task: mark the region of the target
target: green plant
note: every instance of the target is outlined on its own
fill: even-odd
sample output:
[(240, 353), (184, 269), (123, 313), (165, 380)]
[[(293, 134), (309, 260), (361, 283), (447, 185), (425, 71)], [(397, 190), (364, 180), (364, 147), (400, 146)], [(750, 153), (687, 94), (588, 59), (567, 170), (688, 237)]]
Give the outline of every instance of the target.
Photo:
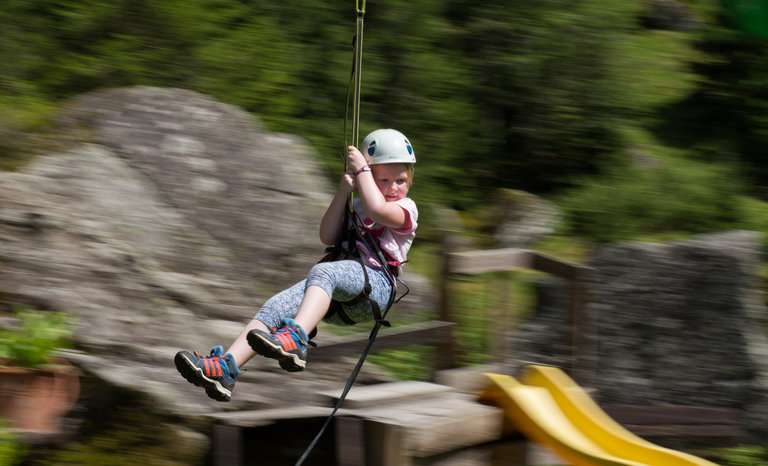
[(18, 434), (11, 430), (7, 429), (8, 425), (7, 421), (0, 417), (0, 465), (9, 466), (19, 464), (25, 452), (25, 448), (19, 441)]
[(388, 350), (369, 355), (369, 361), (383, 368), (388, 371), (400, 380), (415, 380), (426, 381), (430, 380), (432, 368), (432, 362), (436, 357), (434, 348), (422, 345), (414, 345), (406, 348)]
[(44, 311), (27, 308), (14, 308), (15, 324), (6, 326), (0, 326), (0, 363), (14, 367), (37, 368), (44, 368), (55, 364), (55, 350), (69, 346), (71, 334), (71, 315), (62, 312)]
[(140, 399), (126, 393), (121, 393), (122, 399), (113, 401), (109, 408), (104, 411), (103, 416), (85, 422), (78, 440), (54, 449), (39, 451), (30, 451), (23, 464), (30, 466), (53, 466), (95, 464), (115, 466), (132, 466), (138, 464), (172, 466), (192, 466), (204, 464), (206, 444), (184, 436), (174, 429), (169, 429), (164, 420), (146, 409), (138, 409), (137, 406), (142, 406)]
[(710, 453), (718, 457), (719, 463), (725, 466), (759, 466), (768, 464), (768, 448), (763, 446), (747, 445), (741, 445), (734, 447), (712, 449), (706, 452)]
[(561, 206), (564, 210), (571, 233), (600, 242), (624, 241), (645, 238), (650, 236), (699, 233), (728, 229), (743, 222), (744, 216), (742, 198), (743, 189), (741, 183), (730, 167), (719, 164), (710, 164), (678, 157), (649, 157), (640, 165), (611, 168), (606, 175), (584, 180), (579, 188), (571, 191), (561, 198)]

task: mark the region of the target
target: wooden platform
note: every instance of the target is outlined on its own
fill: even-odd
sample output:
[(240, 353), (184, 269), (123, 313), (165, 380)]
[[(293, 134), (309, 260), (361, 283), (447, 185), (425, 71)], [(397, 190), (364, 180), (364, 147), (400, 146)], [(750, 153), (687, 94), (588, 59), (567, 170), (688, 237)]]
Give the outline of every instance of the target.
[[(503, 414), (499, 408), (478, 403), (475, 396), (460, 393), (446, 386), (423, 382), (407, 381), (361, 387), (350, 393), (345, 404), (348, 408), (337, 423), (337, 452), (340, 465), (405, 466), (410, 465), (412, 458), (426, 457), (498, 439), (502, 431)], [(327, 393), (331, 402), (335, 403), (338, 393)]]
[[(498, 440), (502, 434), (503, 413), (499, 408), (478, 403), (475, 396), (462, 393), (448, 386), (416, 381), (406, 381), (355, 387), (349, 392), (342, 409), (336, 414), (333, 426), (324, 436), (333, 438), (337, 466), (410, 466), (416, 459), (452, 451), (465, 447)], [(308, 406), (217, 414), (214, 436), (214, 464), (242, 465), (242, 430), (257, 427), (263, 427), (279, 421), (303, 419), (324, 419), (329, 415), (341, 392), (337, 390), (319, 393), (327, 406)]]

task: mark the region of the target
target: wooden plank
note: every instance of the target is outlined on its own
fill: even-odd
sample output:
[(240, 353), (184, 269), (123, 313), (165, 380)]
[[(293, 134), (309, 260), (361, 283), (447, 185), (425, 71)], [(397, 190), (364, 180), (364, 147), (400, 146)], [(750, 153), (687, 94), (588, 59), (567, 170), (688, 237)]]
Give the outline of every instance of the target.
[(218, 425), (225, 425), (235, 427), (260, 427), (269, 426), (279, 420), (324, 418), (328, 416), (330, 412), (329, 408), (325, 406), (305, 405), (299, 405), (268, 409), (260, 409), (244, 411), (222, 411), (212, 412), (206, 416), (216, 421)]
[(668, 424), (666, 425), (623, 425), (627, 429), (640, 437), (687, 438), (701, 437), (720, 438), (739, 438), (742, 434), (741, 429), (737, 426), (729, 424), (691, 425), (693, 424), (676, 425)]
[(658, 425), (669, 424), (673, 425), (696, 424), (725, 424), (735, 425), (739, 424), (739, 411), (732, 409), (717, 407), (673, 405), (651, 405), (647, 406), (629, 405), (608, 405), (603, 408), (605, 412), (619, 423), (637, 425)]
[(509, 271), (521, 269), (528, 269), (537, 270), (567, 279), (576, 279), (580, 274), (589, 269), (589, 267), (574, 263), (567, 262), (545, 254), (529, 250), (516, 248), (506, 248), (502, 249), (478, 250), (448, 253), (448, 272), (452, 274), (467, 275), (490, 272)]
[[(433, 399), (438, 396), (452, 391), (451, 387), (420, 381), (400, 381), (396, 382), (369, 385), (357, 387), (349, 393), (344, 402), (345, 409), (358, 409), (375, 408), (384, 405), (391, 405), (395, 406), (399, 403), (416, 401), (422, 399)], [(323, 391), (319, 393), (326, 401), (327, 406), (336, 406), (342, 390), (335, 390)]]
[(445, 392), (432, 397), (381, 404), (362, 409), (350, 410), (355, 415), (366, 419), (366, 429), (377, 426), (381, 429), (392, 429), (402, 434), (385, 440), (379, 435), (367, 436), (366, 449), (368, 455), (377, 451), (393, 450), (402, 456), (422, 458), (455, 450), (465, 447), (498, 440), (502, 433), (503, 413), (500, 408), (478, 403), (475, 396), (450, 392)]
[[(412, 345), (436, 345), (446, 340), (450, 335), (450, 329), (456, 324), (451, 322), (435, 321), (429, 321), (421, 323), (393, 328), (383, 327), (378, 334), (372, 350), (377, 351), (404, 347)], [(313, 360), (324, 360), (347, 356), (358, 355), (363, 351), (369, 340), (369, 331), (361, 334), (355, 334), (340, 338), (337, 342), (325, 345), (320, 344), (315, 348), (310, 349), (308, 357)]]
[(530, 267), (535, 270), (551, 274), (565, 279), (574, 280), (580, 277), (581, 274), (590, 269), (589, 267), (564, 261), (541, 253), (537, 253), (532, 252), (532, 263)]
[(531, 268), (533, 257), (531, 251), (517, 248), (508, 248), (504, 249), (484, 250), (469, 251), (449, 253), (447, 259), (449, 273), (467, 275), (490, 272), (507, 271), (524, 268)]

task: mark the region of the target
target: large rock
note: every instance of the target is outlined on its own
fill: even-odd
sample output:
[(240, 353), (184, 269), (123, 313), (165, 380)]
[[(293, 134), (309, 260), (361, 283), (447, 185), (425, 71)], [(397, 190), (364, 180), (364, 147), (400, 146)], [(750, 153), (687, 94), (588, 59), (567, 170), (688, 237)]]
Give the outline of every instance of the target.
[[(121, 158), (135, 180), (152, 189), (158, 201), (171, 208), (197, 229), (229, 248), (229, 263), (237, 266), (236, 272), (264, 285), (281, 285), (303, 276), (307, 265), (323, 251), (317, 237), (318, 223), (330, 199), (330, 186), (321, 175), (322, 171), (308, 145), (296, 137), (269, 133), (256, 118), (235, 107), (219, 103), (196, 93), (184, 90), (137, 87), (115, 91), (87, 94), (74, 101), (60, 119), (65, 131), (83, 127), (90, 128), (97, 143)], [(197, 244), (180, 237), (182, 247), (197, 249)], [(182, 266), (175, 269), (189, 270)]]
[[(289, 377), (266, 358), (254, 358), (240, 378), (232, 404), (216, 403), (178, 376), (171, 359), (179, 349), (206, 351), (214, 344), (228, 345), (270, 295), (302, 277), (324, 250), (317, 237), (318, 223), (333, 192), (308, 144), (295, 137), (269, 133), (254, 116), (191, 91), (137, 87), (87, 94), (71, 102), (58, 120), (58, 151), (39, 156), (18, 172), (0, 172), (0, 304), (7, 308), (15, 304), (67, 311), (77, 316), (76, 352), (70, 354), (99, 391), (111, 386), (142, 393), (154, 402), (152, 409), (190, 416), (216, 411), (304, 403), (318, 390), (344, 383), (353, 363), (341, 361), (328, 365), (311, 365), (307, 372)], [(415, 305), (427, 284), (415, 277), (414, 293), (403, 302)], [(387, 380), (368, 364), (360, 377), (362, 381)], [(321, 344), (334, 338), (326, 331), (316, 339)]]
[[(768, 436), (768, 393), (765, 332), (766, 312), (754, 278), (761, 253), (761, 236), (756, 233), (740, 231), (700, 236), (694, 239), (663, 244), (639, 243), (609, 245), (597, 251), (590, 264), (594, 269), (589, 310), (597, 345), (594, 352), (595, 371), (591, 380), (602, 402), (613, 404), (678, 404), (733, 408), (743, 412), (745, 425), (756, 440)], [(514, 335), (517, 365), (532, 361), (551, 364), (572, 369), (567, 285), (553, 279), (538, 283), (539, 299), (535, 317)]]
[(497, 245), (502, 248), (527, 248), (548, 235), (553, 234), (561, 222), (561, 214), (553, 203), (535, 195), (523, 191), (507, 189), (502, 189), (495, 194), (491, 202), (490, 213), (493, 224), (498, 225), (493, 235)]

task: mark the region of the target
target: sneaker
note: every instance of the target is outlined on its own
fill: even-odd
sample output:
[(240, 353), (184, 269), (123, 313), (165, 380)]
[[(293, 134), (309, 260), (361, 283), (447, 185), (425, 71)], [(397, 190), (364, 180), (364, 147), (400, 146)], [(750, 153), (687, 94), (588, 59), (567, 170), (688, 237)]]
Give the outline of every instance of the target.
[(247, 336), (247, 340), (252, 349), (260, 355), (278, 360), (281, 368), (290, 372), (303, 371), (306, 365), (307, 345), (315, 346), (309, 339), (303, 329), (292, 319), (283, 319), (281, 327), (274, 329), (270, 333), (257, 329), (251, 330)]
[(208, 357), (204, 357), (196, 352), (193, 354), (186, 351), (181, 351), (176, 354), (174, 361), (177, 369), (186, 380), (195, 385), (204, 387), (208, 396), (218, 401), (230, 401), (233, 388), (235, 384), (235, 377), (240, 373), (231, 354), (222, 355), (223, 351), (223, 346), (215, 346)]

